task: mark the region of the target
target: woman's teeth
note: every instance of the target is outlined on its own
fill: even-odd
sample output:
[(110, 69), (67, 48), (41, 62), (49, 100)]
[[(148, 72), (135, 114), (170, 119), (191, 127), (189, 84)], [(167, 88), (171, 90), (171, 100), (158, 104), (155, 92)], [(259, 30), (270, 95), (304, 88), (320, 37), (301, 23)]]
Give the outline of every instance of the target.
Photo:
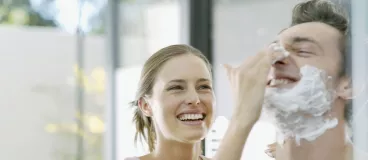
[(292, 83), (292, 81), (287, 79), (272, 79), (270, 83), (270, 86), (280, 85), (283, 84), (287, 84)]
[(198, 120), (202, 120), (204, 119), (204, 115), (202, 114), (183, 114), (179, 116), (178, 119), (182, 121), (191, 121)]

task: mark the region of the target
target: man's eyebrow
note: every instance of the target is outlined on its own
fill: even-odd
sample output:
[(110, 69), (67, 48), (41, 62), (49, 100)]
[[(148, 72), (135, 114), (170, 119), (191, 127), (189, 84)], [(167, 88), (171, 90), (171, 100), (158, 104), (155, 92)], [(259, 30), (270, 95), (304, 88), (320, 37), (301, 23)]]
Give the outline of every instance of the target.
[[(314, 44), (322, 50), (323, 50), (322, 46), (315, 40), (311, 38), (307, 37), (295, 36), (296, 37), (292, 37), (290, 42), (290, 46), (291, 45), (298, 43), (307, 42), (312, 43)], [(275, 40), (270, 43), (270, 44), (274, 43), (278, 43), (281, 41), (279, 40)]]
[(296, 36), (292, 38), (291, 43), (292, 44), (306, 42), (312, 43), (319, 47), (322, 51), (323, 50), (322, 46), (316, 41), (314, 39), (306, 37)]
[(285, 28), (281, 30), (278, 34), (279, 35), (280, 34), (287, 29), (289, 28)]

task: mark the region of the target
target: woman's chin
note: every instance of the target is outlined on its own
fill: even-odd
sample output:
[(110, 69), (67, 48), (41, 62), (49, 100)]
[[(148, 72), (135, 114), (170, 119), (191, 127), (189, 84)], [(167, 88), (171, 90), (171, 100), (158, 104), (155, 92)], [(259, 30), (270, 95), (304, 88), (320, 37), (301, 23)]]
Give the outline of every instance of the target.
[(182, 139), (189, 143), (194, 143), (199, 142), (204, 139), (207, 133), (207, 132), (203, 130), (204, 131), (195, 131), (191, 130), (193, 131), (184, 131), (181, 133), (182, 137)]

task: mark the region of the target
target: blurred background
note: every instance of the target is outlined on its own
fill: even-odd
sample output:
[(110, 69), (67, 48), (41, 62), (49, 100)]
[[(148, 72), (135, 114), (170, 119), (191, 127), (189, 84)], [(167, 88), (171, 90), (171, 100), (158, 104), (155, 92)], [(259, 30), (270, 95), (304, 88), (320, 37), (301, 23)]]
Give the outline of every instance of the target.
[[(25, 159), (50, 160), (119, 160), (123, 157), (141, 155), (147, 152), (146, 147), (139, 145), (135, 146), (133, 142), (135, 129), (132, 123), (132, 111), (127, 104), (133, 100), (141, 68), (145, 60), (157, 50), (168, 45), (180, 43), (189, 44), (201, 50), (214, 65), (215, 89), (217, 96), (217, 111), (218, 117), (204, 144), (204, 152), (209, 158), (215, 153), (218, 143), (227, 127), (227, 119), (231, 114), (232, 101), (226, 77), (219, 64), (224, 63), (237, 64), (274, 38), (280, 30), (288, 26), (290, 22), (291, 9), (299, 0), (118, 0), (0, 0), (0, 71), (2, 75), (0, 79), (0, 160), (21, 160)], [(351, 59), (353, 78), (362, 79), (368, 74), (367, 57), (368, 3), (363, 1), (356, 1), (352, 4), (349, 0), (335, 1), (349, 9), (353, 27), (352, 45), (355, 49)], [(246, 146), (244, 159), (268, 160), (268, 156), (264, 152), (265, 147), (274, 141), (275, 137), (272, 126), (259, 123), (252, 132)], [(368, 145), (368, 130), (364, 128), (360, 139)], [(363, 114), (368, 120), (368, 114)]]

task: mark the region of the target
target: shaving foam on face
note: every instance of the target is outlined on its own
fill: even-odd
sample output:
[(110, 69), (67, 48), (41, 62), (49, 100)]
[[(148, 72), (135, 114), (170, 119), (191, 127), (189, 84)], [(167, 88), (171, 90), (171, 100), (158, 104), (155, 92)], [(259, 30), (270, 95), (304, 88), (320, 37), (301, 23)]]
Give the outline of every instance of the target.
[(277, 43), (272, 43), (270, 46), (270, 48), (274, 51), (283, 53), (283, 56), (277, 57), (276, 58), (272, 63), (273, 64), (277, 63), (276, 62), (281, 60), (284, 59), (289, 56), (290, 53), (281, 45)]
[(274, 124), (277, 129), (278, 135), (278, 143), (282, 145), (285, 139), (294, 138), (297, 144), (300, 144), (300, 140), (304, 139), (308, 141), (312, 141), (323, 134), (328, 129), (336, 127), (338, 123), (337, 119), (329, 115), (335, 95), (334, 91), (329, 90), (327, 85), (330, 81), (331, 77), (328, 77), (325, 72), (315, 67), (307, 65), (301, 68), (302, 79), (291, 89), (273, 88), (267, 88), (263, 105), (263, 110), (269, 120)]

